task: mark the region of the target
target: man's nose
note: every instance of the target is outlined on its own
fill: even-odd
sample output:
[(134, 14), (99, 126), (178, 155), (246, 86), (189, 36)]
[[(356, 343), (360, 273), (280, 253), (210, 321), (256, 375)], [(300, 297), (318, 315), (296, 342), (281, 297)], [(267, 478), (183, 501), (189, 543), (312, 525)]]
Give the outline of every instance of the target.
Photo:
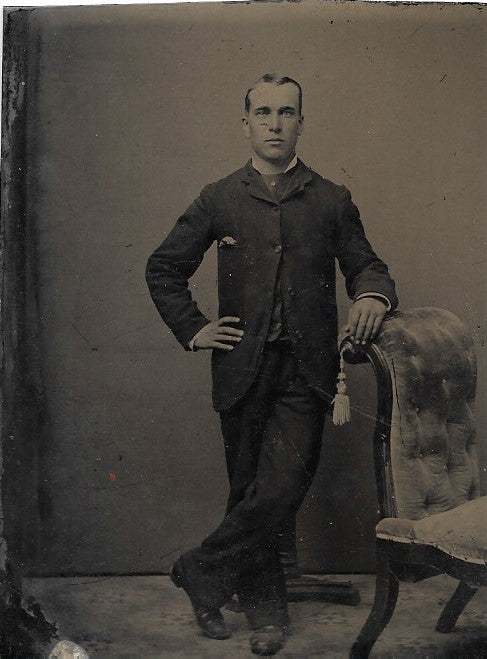
[(281, 119), (280, 115), (276, 114), (271, 114), (269, 117), (268, 125), (269, 129), (275, 132), (280, 132), (282, 128)]

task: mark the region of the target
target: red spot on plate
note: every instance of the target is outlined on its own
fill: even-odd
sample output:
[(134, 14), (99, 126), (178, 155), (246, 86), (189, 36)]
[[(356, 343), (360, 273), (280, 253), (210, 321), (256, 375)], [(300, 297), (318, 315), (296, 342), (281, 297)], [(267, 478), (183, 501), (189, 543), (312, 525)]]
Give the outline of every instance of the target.
[(109, 480), (111, 481), (115, 481), (117, 477), (116, 478), (116, 474), (112, 473), (110, 473), (109, 476)]

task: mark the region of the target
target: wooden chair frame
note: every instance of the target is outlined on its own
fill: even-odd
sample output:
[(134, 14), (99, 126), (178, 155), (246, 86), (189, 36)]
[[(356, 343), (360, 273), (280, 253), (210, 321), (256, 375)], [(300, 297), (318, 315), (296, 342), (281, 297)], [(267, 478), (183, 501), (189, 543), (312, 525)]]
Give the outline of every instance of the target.
[[(436, 631), (448, 633), (453, 630), (458, 618), (479, 587), (487, 584), (487, 567), (451, 557), (435, 547), (422, 544), (404, 543), (376, 538), (376, 554), (377, 566), (375, 596), (372, 609), (350, 652), (350, 657), (354, 659), (368, 657), (372, 647), (390, 620), (396, 604), (400, 581), (416, 582), (429, 577), (445, 573), (460, 581), (458, 587), (444, 608), (436, 624)], [(372, 365), (376, 376), (377, 390), (377, 416), (373, 440), (373, 452), (380, 518), (397, 517), (391, 459), (391, 425), (393, 402), (392, 380), (387, 363), (379, 347), (373, 343), (360, 346), (347, 336), (340, 345), (347, 363), (361, 363), (368, 360)]]

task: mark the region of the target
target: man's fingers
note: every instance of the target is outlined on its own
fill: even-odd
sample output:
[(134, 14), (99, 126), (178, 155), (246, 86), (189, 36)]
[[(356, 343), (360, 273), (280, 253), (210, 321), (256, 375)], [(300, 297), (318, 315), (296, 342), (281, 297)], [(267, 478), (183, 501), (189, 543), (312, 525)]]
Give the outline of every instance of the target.
[(242, 330), (236, 328), (225, 326), (219, 326), (217, 330), (220, 334), (225, 334), (242, 337), (244, 333)]
[(356, 341), (361, 341), (363, 336), (363, 333), (367, 323), (368, 317), (369, 316), (365, 314), (361, 314), (358, 320), (358, 321), (355, 333), (354, 331), (354, 336)]
[(386, 311), (386, 305), (381, 301), (366, 297), (362, 299), (355, 301), (348, 314), (348, 321), (346, 329), (350, 335), (355, 341), (365, 343), (377, 334)]
[(347, 329), (354, 338), (355, 333), (357, 329), (357, 325), (360, 315), (356, 309), (353, 306), (350, 310), (348, 318)]
[(240, 342), (244, 334), (243, 330), (234, 327), (227, 324), (240, 322), (240, 318), (235, 316), (225, 316), (215, 321), (210, 323), (203, 328), (195, 342), (196, 347), (202, 349), (211, 349), (215, 348), (220, 350), (229, 351), (233, 349), (234, 345)]
[(371, 333), (371, 339), (375, 338), (380, 328), (382, 323), (383, 317), (380, 316), (375, 319), (373, 327)]
[(212, 341), (210, 345), (211, 348), (217, 348), (226, 351), (232, 351), (234, 346), (216, 341)]
[(372, 315), (370, 315), (367, 320), (367, 322), (364, 329), (362, 337), (362, 343), (366, 343), (371, 337), (371, 333), (375, 323), (376, 317)]
[(242, 337), (228, 334), (221, 333), (219, 332), (212, 337), (213, 340), (218, 341), (223, 341), (240, 342)]
[(224, 323), (236, 323), (240, 322), (240, 317), (226, 316), (221, 318), (217, 321), (217, 324), (221, 326)]

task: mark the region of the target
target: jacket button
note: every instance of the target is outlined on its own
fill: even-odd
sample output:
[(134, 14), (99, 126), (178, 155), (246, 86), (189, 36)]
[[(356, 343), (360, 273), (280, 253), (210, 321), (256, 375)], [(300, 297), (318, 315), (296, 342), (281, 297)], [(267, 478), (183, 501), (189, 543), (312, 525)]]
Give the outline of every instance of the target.
[(288, 288), (288, 292), (290, 296), (294, 296), (295, 294), (294, 288), (290, 287)]
[(274, 251), (277, 253), (280, 253), (282, 251), (282, 247), (281, 245), (277, 245), (274, 247)]
[(279, 213), (280, 209), (279, 206), (275, 206), (273, 209), (273, 210), (275, 213)]

